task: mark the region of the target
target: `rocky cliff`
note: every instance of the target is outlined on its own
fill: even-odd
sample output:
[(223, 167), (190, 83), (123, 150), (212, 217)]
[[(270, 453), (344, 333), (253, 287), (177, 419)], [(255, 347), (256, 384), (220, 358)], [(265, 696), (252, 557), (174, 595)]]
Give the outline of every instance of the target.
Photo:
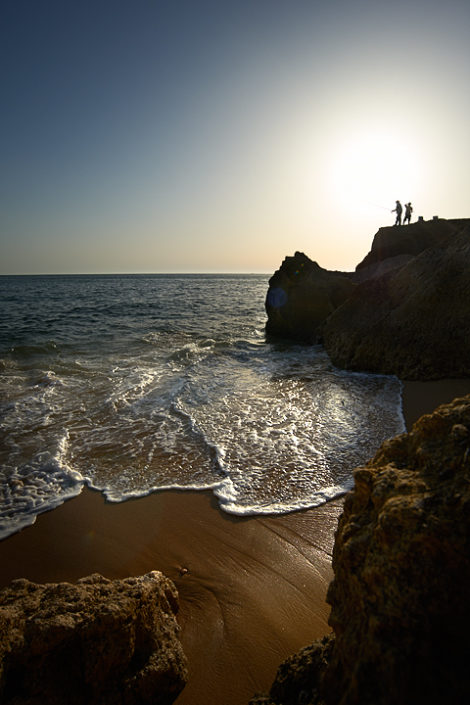
[(371, 251), (352, 273), (327, 272), (298, 252), (293, 258), (287, 258), (271, 279), (266, 302), (268, 317), (267, 332), (293, 338), (322, 342), (335, 365), (347, 369), (396, 374), (405, 379), (432, 379), (470, 375), (470, 223), (470, 219), (450, 221), (435, 220), (404, 227), (382, 228), (374, 238)]
[(362, 280), (381, 273), (381, 266), (383, 262), (394, 263), (400, 266), (400, 261), (404, 263), (429, 248), (444, 244), (450, 237), (458, 235), (469, 223), (468, 219), (435, 219), (431, 221), (421, 221), (402, 227), (382, 227), (374, 237), (370, 251), (362, 261), (356, 267), (356, 280)]
[(266, 303), (268, 318), (266, 329), (268, 334), (277, 335), (317, 343), (322, 325), (328, 316), (350, 296), (355, 286), (352, 282), (351, 275), (339, 272), (331, 272), (320, 267), (316, 262), (312, 262), (304, 253), (296, 252), (293, 257), (286, 257), (281, 266), (270, 279)]
[(470, 622), (468, 599), (470, 588), (470, 395), (422, 417), (409, 432), (386, 442), (366, 466), (355, 471), (354, 488), (346, 498), (335, 541), (333, 560), (334, 578), (328, 591), (333, 635), (306, 648), (282, 665), (269, 695), (251, 700), (252, 705), (400, 705), (460, 705), (468, 700), (470, 689), (470, 649), (468, 637)]
[(143, 705), (165, 705), (173, 702), (187, 680), (186, 661), (177, 635), (178, 627), (175, 617), (178, 607), (177, 593), (172, 581), (155, 571), (141, 577), (110, 581), (97, 574), (79, 580), (77, 584), (64, 583), (40, 585), (21, 579), (0, 591), (0, 702), (5, 705)]
[(404, 379), (428, 379), (470, 376), (470, 226), (443, 244), (425, 249), (401, 268), (364, 282), (357, 287), (350, 298), (329, 317), (323, 328), (323, 342), (334, 364), (347, 369), (396, 374)]

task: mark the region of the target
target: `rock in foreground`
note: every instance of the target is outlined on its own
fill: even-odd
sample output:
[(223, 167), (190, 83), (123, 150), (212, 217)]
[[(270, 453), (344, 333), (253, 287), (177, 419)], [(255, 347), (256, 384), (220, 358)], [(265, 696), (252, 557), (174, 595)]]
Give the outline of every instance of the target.
[(467, 701), (470, 692), (469, 647), (470, 611), (467, 600), (470, 590), (470, 395), (422, 417), (411, 431), (383, 444), (374, 459), (355, 472), (355, 488), (347, 495), (336, 537), (333, 557), (334, 579), (330, 586), (328, 600), (332, 607), (330, 622), (335, 635), (305, 649), (282, 665), (269, 695), (251, 702), (266, 705), (409, 705), (459, 705)]
[(111, 581), (97, 574), (81, 579), (76, 584), (64, 583), (39, 585), (23, 579), (14, 581), (0, 592), (0, 702), (5, 705), (143, 705), (147, 703), (162, 705), (172, 703), (187, 681), (186, 662), (177, 634), (179, 629), (175, 618), (178, 608), (177, 592), (172, 582), (160, 573), (154, 571), (142, 577)]

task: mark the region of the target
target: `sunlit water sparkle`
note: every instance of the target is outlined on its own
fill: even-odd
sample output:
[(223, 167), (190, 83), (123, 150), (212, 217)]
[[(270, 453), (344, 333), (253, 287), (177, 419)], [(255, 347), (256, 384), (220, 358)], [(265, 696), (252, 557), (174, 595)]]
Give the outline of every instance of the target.
[(266, 275), (119, 275), (113, 276), (0, 277), (1, 322), (0, 327), (0, 537), (4, 537), (33, 522), (38, 514), (81, 492), (83, 484), (102, 491), (109, 501), (120, 501), (166, 488), (213, 490), (223, 511), (241, 515), (285, 512), (318, 505), (342, 493), (351, 485), (352, 469), (367, 460), (384, 440), (404, 430), (401, 408), (401, 385), (396, 377), (349, 373), (335, 369), (321, 347), (265, 341), (264, 300), (268, 284)]

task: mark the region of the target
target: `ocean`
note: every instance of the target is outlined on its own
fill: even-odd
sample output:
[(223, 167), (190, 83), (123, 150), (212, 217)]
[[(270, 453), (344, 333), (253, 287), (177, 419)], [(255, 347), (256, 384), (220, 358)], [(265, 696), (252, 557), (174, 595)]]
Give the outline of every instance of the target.
[(383, 441), (405, 430), (401, 406), (401, 383), (396, 377), (345, 372), (334, 368), (322, 347), (266, 340), (264, 302), (268, 286), (267, 274), (148, 275), (0, 276), (0, 539), (34, 522), (37, 515), (80, 493), (85, 484), (103, 493), (111, 503), (166, 489), (212, 490), (222, 510), (237, 515), (276, 514), (316, 506), (344, 493), (352, 484), (352, 469), (371, 457)]

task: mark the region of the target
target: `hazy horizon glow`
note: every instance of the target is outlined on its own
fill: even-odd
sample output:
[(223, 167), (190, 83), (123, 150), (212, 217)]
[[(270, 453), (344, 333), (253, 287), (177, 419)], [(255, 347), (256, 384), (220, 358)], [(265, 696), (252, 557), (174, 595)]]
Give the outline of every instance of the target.
[(470, 216), (468, 198), (470, 191), (468, 117), (470, 113), (470, 5), (462, 0), (451, 0), (445, 6), (432, 0), (399, 0), (395, 3), (337, 0), (326, 5), (312, 0), (241, 0), (237, 3), (201, 1), (169, 4), (148, 0), (49, 1), (7, 0), (0, 11), (2, 104), (0, 140), (2, 151), (0, 246), (0, 273), (215, 272), (273, 272), (285, 256), (299, 249), (328, 269), (352, 269), (363, 258), (378, 227), (392, 224), (395, 199), (413, 202), (414, 216), (454, 218)]

